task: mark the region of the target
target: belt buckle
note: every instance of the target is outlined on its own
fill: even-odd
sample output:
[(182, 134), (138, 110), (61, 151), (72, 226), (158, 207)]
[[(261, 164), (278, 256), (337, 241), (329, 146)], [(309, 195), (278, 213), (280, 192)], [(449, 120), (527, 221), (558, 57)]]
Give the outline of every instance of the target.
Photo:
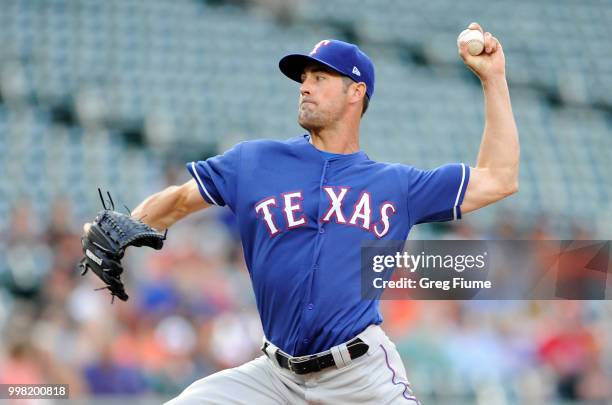
[[(296, 367), (311, 360), (319, 358), (317, 355), (308, 355), (310, 356), (293, 357), (289, 359), (288, 364), (289, 370), (297, 374), (307, 374), (301, 369), (297, 369)], [(320, 371), (321, 369), (318, 362), (315, 361), (315, 366), (313, 370), (308, 372), (313, 372)]]

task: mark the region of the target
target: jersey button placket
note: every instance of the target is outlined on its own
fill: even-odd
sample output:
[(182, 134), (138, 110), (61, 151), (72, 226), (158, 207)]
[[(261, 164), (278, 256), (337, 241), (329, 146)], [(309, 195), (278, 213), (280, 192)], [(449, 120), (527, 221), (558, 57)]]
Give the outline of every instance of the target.
[[(327, 171), (330, 165), (330, 161), (327, 161), (326, 160), (321, 178), (320, 193), (322, 202), (324, 194), (323, 190), (323, 185), (327, 183), (328, 179), (327, 178)], [(325, 224), (319, 221), (319, 231), (318, 231), (321, 235), (325, 233), (324, 225)], [(319, 205), (320, 210), (319, 215), (321, 212), (321, 206)]]
[[(323, 185), (327, 183), (326, 173), (330, 163), (326, 161), (323, 168), (323, 172), (321, 176), (320, 182), (320, 186), (319, 190), (321, 199), (319, 205), (319, 209), (317, 214), (319, 218), (325, 207), (322, 206), (323, 202), (326, 201), (323, 189)], [(312, 277), (314, 277), (314, 273), (318, 272), (319, 266), (318, 260), (319, 256), (320, 243), (319, 240), (316, 244), (315, 253), (313, 258), (312, 273)], [(310, 291), (306, 295), (307, 299), (305, 307), (306, 311), (311, 316), (306, 316), (302, 319), (311, 319), (312, 314), (313, 316), (314, 303), (310, 302)], [(326, 232), (323, 227), (324, 223), (318, 223), (318, 231), (316, 237), (318, 240), (320, 236)], [(310, 343), (310, 338), (302, 338), (302, 344), (306, 345)]]

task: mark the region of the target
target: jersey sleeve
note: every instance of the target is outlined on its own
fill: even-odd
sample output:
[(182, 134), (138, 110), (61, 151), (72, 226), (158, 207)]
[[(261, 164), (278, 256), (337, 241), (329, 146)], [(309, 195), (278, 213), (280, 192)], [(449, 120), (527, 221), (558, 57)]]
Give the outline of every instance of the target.
[(187, 170), (197, 182), (200, 193), (207, 202), (219, 206), (223, 206), (227, 205), (233, 209), (235, 205), (239, 172), (242, 144), (238, 144), (221, 155), (215, 156), (203, 161), (195, 161), (186, 163)]
[(411, 167), (405, 165), (407, 180), (406, 184), (407, 190), (408, 208), (412, 224), (453, 220), (461, 218), (460, 205), (462, 204), (469, 180), (470, 174), (470, 167), (462, 163), (444, 165), (432, 170), (422, 170)]

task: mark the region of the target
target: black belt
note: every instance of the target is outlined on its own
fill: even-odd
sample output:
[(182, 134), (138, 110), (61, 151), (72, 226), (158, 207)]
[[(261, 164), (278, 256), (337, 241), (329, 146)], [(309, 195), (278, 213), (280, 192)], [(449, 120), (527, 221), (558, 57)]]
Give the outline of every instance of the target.
[[(298, 357), (292, 357), (287, 355), (278, 349), (274, 354), (280, 366), (293, 372), (298, 375), (321, 371), (322, 370), (336, 365), (334, 358), (329, 350), (318, 354)], [(347, 348), (352, 360), (359, 358), (368, 351), (369, 346), (359, 338), (355, 338), (347, 343)], [(262, 351), (269, 357), (266, 349), (270, 344), (266, 341), (262, 347)]]

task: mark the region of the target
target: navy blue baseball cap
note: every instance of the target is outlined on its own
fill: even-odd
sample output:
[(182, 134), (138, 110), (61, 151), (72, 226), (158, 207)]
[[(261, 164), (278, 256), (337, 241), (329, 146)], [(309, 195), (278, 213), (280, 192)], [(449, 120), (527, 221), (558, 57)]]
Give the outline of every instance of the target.
[(284, 56), (279, 62), (279, 68), (286, 76), (298, 82), (301, 82), (301, 76), (307, 64), (314, 61), (319, 63), (341, 74), (350, 78), (357, 83), (362, 82), (366, 83), (366, 94), (370, 100), (374, 92), (375, 75), (373, 63), (370, 58), (355, 45), (338, 40), (330, 39), (319, 41), (309, 54), (292, 54)]

